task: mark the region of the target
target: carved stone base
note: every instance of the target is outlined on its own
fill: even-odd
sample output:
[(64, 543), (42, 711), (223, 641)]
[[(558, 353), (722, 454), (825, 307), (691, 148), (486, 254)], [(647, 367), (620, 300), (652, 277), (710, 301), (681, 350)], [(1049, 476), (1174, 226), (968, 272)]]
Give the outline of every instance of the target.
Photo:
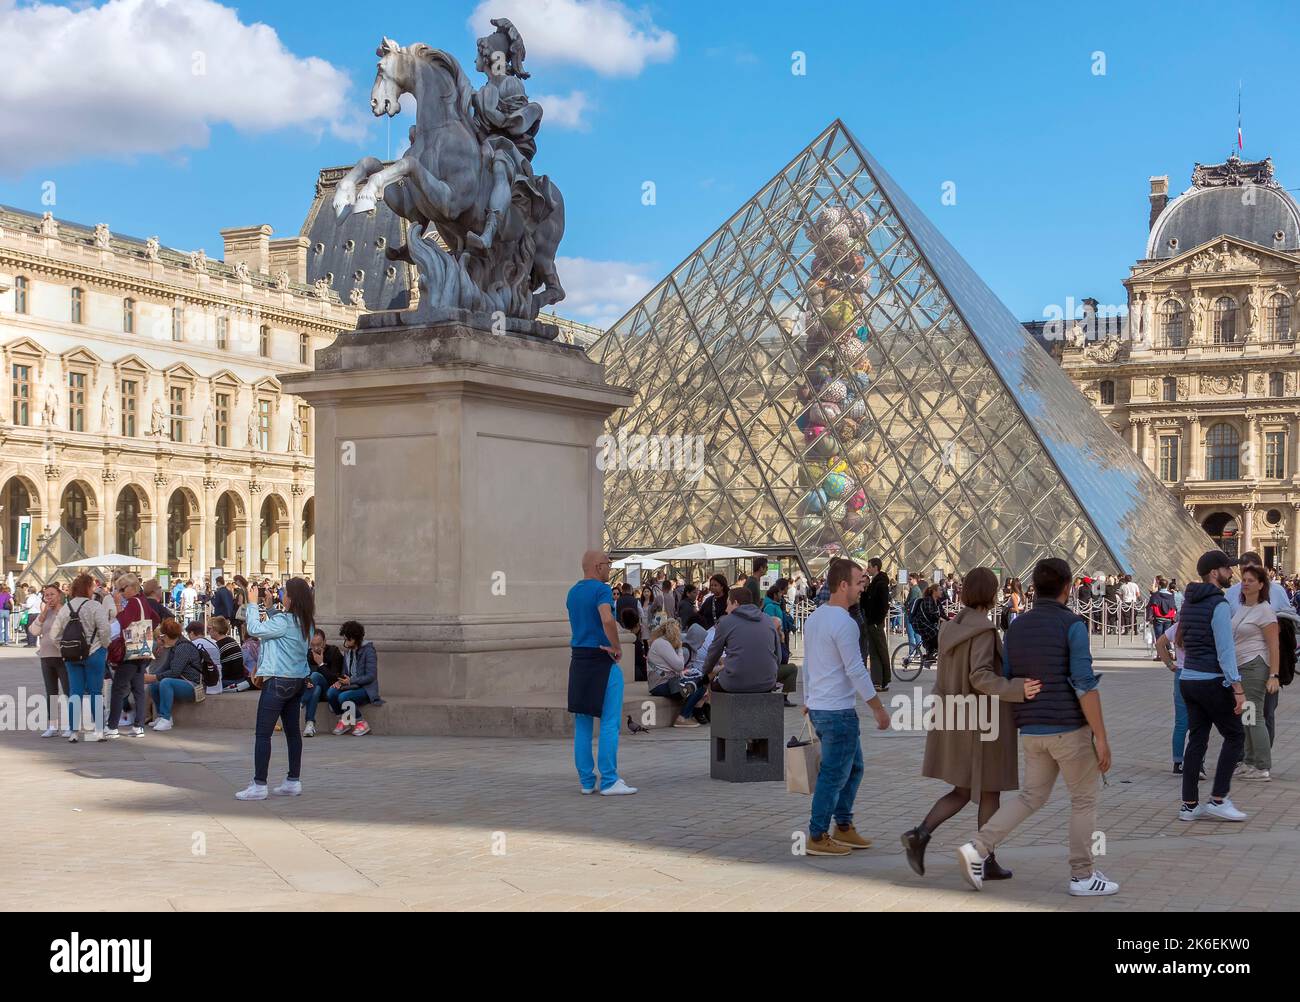
[[(437, 307), (426, 310), (380, 311), (361, 315), (358, 319), (358, 328), (363, 331), (388, 330), (430, 329), (447, 325), (459, 325), (491, 333), (494, 326), (494, 315), (447, 307)], [(544, 340), (554, 340), (558, 337), (559, 329), (555, 324), (511, 318), (501, 318), (505, 334), (538, 338)]]
[(632, 402), (631, 392), (605, 384), (603, 369), (578, 348), (521, 334), (503, 337), (461, 322), (426, 327), (364, 330), (342, 336), (316, 356), (316, 371), (282, 377), (287, 389), (315, 407), (317, 615), (332, 640), (345, 619), (360, 620), (379, 651), (381, 692), (384, 696), (472, 701), (479, 706), (528, 704), (520, 693), (537, 693), (539, 705), (551, 705), (566, 681), (569, 637), (564, 600), (585, 549), (600, 545), (603, 527), (603, 476), (596, 466), (597, 440), (610, 413)]

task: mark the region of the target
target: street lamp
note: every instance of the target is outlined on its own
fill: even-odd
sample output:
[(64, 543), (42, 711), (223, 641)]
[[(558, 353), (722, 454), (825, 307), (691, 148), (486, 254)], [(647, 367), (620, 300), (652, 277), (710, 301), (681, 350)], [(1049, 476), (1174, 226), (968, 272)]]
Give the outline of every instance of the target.
[(243, 554), (244, 550), (242, 546), (237, 544), (237, 551), (236, 574), (242, 574), (243, 568)]
[(291, 563), (291, 558), (292, 550), (291, 545), (286, 545), (285, 550), (285, 577), (289, 576), (292, 572)]
[(188, 560), (189, 572), (188, 576), (192, 579), (195, 577), (193, 564), (194, 552), (194, 546), (191, 544), (188, 548)]
[(1284, 571), (1284, 553), (1286, 533), (1282, 524), (1279, 520), (1279, 523), (1273, 527), (1271, 534), (1275, 544), (1275, 568), (1280, 576)]

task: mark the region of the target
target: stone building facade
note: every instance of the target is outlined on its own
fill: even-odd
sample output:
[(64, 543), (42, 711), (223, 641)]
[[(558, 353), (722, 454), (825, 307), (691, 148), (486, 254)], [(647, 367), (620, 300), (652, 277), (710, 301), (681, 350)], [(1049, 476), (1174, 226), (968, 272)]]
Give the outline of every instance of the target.
[(329, 286), (307, 284), (305, 237), (272, 240), (269, 225), (226, 230), (224, 262), (115, 234), (104, 224), (88, 227), (18, 210), (0, 209), (0, 517), (0, 547), (4, 571), (21, 571), (18, 536), (21, 516), (30, 516), (32, 545), (57, 525), (66, 529), (89, 555), (118, 550), (182, 576), (200, 576), (212, 568), (270, 575), (313, 573), (315, 537), (311, 411), (302, 401), (282, 391), (278, 375), (311, 367), (315, 350), (356, 325), (357, 307), (341, 303)]
[(1144, 256), (1133, 265), (1127, 278), (1129, 318), (1121, 326), (1090, 315), (1067, 331), (1060, 347), (1060, 363), (1103, 416), (1223, 548), (1232, 554), (1257, 549), (1271, 565), (1290, 571), (1297, 566), (1300, 512), (1300, 363), (1295, 330), (1297, 297), (1300, 293), (1300, 205), (1274, 180), (1272, 161), (1247, 162), (1234, 157), (1219, 165), (1196, 165), (1189, 189), (1170, 200), (1167, 177), (1151, 178), (1149, 235)]

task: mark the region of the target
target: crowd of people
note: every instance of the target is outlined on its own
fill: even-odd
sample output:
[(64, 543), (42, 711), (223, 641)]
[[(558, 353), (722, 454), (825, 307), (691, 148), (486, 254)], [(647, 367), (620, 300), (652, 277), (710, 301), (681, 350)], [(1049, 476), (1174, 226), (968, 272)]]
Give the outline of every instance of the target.
[[(1094, 581), (1056, 557), (1038, 561), (1027, 583), (983, 568), (892, 585), (880, 560), (831, 559), (824, 579), (781, 578), (762, 590), (766, 560), (733, 583), (715, 574), (702, 587), (661, 574), (639, 589), (610, 589), (610, 557), (596, 550), (583, 555), (583, 577), (567, 596), (572, 638), (569, 710), (576, 715), (575, 758), (582, 793), (635, 794), (618, 773), (617, 754), (623, 687), (619, 625), (633, 632), (651, 695), (678, 698), (682, 715), (673, 726), (700, 726), (711, 692), (793, 692), (801, 674), (802, 707), (821, 745), (805, 849), (810, 856), (842, 856), (872, 845), (853, 825), (854, 801), (865, 770), (856, 700), (862, 699), (880, 730), (891, 725), (880, 695), (889, 688), (887, 621), (935, 658), (933, 695), (937, 700), (990, 701), (997, 726), (980, 725), (981, 714), (938, 719), (928, 730), (922, 773), (951, 787), (901, 839), (909, 866), (923, 877), (926, 849), (934, 831), (971, 803), (976, 804), (975, 832), (957, 851), (958, 870), (973, 889), (1013, 876), (994, 854), (1028, 818), (1047, 804), (1059, 775), (1070, 797), (1068, 894), (1105, 897), (1120, 888), (1095, 867), (1093, 839), (1101, 781), (1113, 763), (1091, 651), (1101, 603), (1131, 614), (1173, 675), (1172, 772), (1181, 778), (1178, 820), (1240, 822), (1248, 816), (1230, 800), (1232, 783), (1271, 781), (1278, 695), (1295, 675), (1300, 582), (1273, 574), (1254, 551), (1237, 560), (1216, 549), (1200, 557), (1196, 580), (1181, 589), (1173, 578), (1158, 577), (1145, 592), (1129, 575)], [(1199, 796), (1211, 728), (1223, 736), (1208, 799)], [(789, 665), (790, 633), (802, 630), (803, 667)], [(601, 721), (599, 759), (593, 760), (591, 744), (596, 719)]]
[[(211, 592), (200, 593), (187, 582), (178, 591), (166, 592), (157, 578), (145, 580), (126, 572), (109, 583), (83, 573), (66, 585), (51, 583), (36, 593), (34, 615), (20, 627), (36, 647), (45, 693), (46, 725), (41, 737), (94, 743), (173, 729), (176, 704), (203, 702), (208, 696), (260, 689), (256, 718), (254, 780), (238, 799), (264, 799), (272, 733), (282, 730), (289, 748), (289, 776), (273, 792), (287, 796), (300, 794), (301, 739), (315, 735), (317, 708), (323, 699), (337, 720), (331, 734), (364, 736), (372, 731), (361, 708), (380, 704), (377, 652), (360, 622), (342, 623), (337, 646), (315, 622), (313, 585), (299, 576), (280, 582), (217, 578)], [(29, 596), (23, 596), (21, 609), (33, 610)]]

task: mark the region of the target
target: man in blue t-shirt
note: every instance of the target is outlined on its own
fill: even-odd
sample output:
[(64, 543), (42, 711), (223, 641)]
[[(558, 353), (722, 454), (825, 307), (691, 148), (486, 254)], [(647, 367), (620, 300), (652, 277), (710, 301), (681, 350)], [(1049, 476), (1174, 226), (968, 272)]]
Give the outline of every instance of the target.
[(611, 560), (605, 552), (590, 549), (582, 557), (583, 578), (569, 590), (566, 602), (572, 637), (568, 690), (568, 711), (575, 714), (574, 756), (583, 795), (594, 794), (597, 788), (596, 771), (597, 761), (593, 761), (592, 743), (595, 718), (600, 718), (598, 753), (601, 796), (634, 795), (637, 789), (628, 786), (617, 774), (617, 756), (624, 687), (622, 670), (619, 665), (622, 654), (617, 622), (614, 616), (614, 599), (609, 583)]

